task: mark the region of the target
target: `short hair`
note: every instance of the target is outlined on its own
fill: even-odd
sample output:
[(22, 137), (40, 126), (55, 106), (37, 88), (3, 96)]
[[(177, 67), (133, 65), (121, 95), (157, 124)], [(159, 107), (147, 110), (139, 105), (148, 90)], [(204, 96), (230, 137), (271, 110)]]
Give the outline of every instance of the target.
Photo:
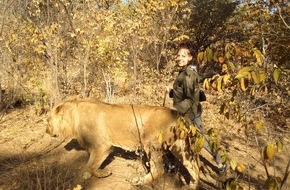
[(195, 57), (196, 55), (196, 47), (192, 41), (187, 40), (182, 42), (179, 44), (178, 50), (179, 49), (188, 49), (191, 56)]

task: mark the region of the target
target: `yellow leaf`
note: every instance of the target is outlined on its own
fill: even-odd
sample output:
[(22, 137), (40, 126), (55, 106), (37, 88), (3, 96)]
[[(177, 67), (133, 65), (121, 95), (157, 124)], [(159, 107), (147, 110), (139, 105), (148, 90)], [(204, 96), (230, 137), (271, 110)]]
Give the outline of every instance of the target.
[(246, 87), (245, 80), (246, 79), (242, 78), (240, 80), (240, 85), (242, 90), (245, 91), (246, 91)]
[(224, 74), (223, 81), (225, 85), (230, 78), (232, 76), (230, 74), (226, 74), (225, 76)]
[(209, 89), (209, 80), (207, 79), (205, 79), (203, 83), (203, 89)]
[(216, 128), (212, 128), (208, 130), (208, 136), (211, 137), (215, 137), (219, 136), (219, 133), (217, 129)]
[(261, 71), (263, 72), (260, 72), (260, 82), (265, 82), (266, 78), (266, 74), (265, 71)]
[(263, 93), (268, 94), (268, 90), (267, 86), (265, 86), (261, 89), (263, 89)]
[(218, 92), (223, 92), (222, 87), (223, 76), (220, 76), (217, 80), (217, 88)]
[(237, 74), (235, 77), (235, 79), (240, 79), (245, 77), (245, 75), (243, 74)]
[(222, 56), (218, 57), (219, 64), (220, 63), (224, 63), (224, 58), (225, 57)]
[(200, 65), (203, 61), (204, 57), (204, 51), (203, 53), (202, 51), (198, 53), (197, 60)]
[(179, 117), (177, 120), (177, 127), (179, 127), (181, 125), (183, 117)]
[(277, 150), (277, 152), (281, 152), (283, 148), (283, 144), (281, 140), (280, 140), (276, 142)]
[(266, 186), (269, 187), (266, 189), (271, 190), (278, 190), (278, 185), (277, 180), (273, 177), (269, 177), (271, 178), (268, 178), (266, 182)]
[(264, 159), (271, 161), (273, 160), (275, 154), (275, 150), (274, 145), (270, 143), (270, 144), (267, 145), (264, 151), (265, 151), (264, 154)]
[(192, 136), (195, 136), (197, 132), (196, 126), (195, 128), (193, 125), (190, 125), (190, 131)]
[(227, 64), (223, 64), (222, 67), (222, 72), (224, 73), (228, 73), (228, 68)]
[(273, 77), (276, 85), (278, 84), (279, 79), (281, 75), (281, 70), (277, 69), (275, 69), (273, 73)]
[(187, 39), (189, 39), (189, 36), (185, 35), (181, 35), (179, 36), (172, 41), (179, 41)]
[(256, 61), (258, 65), (258, 66), (262, 66), (264, 58), (264, 56), (261, 52), (261, 51), (256, 48), (254, 50), (254, 56), (256, 57)]
[(213, 59), (213, 52), (211, 48), (210, 50), (209, 46), (206, 50), (206, 52), (207, 60), (210, 61)]
[(222, 163), (226, 163), (227, 159), (227, 155), (225, 150), (220, 150), (219, 152), (220, 154)]
[(234, 181), (227, 181), (226, 186), (226, 190), (236, 190), (236, 182)]
[(232, 170), (235, 170), (237, 166), (237, 164), (235, 160), (230, 160), (230, 166)]
[(260, 80), (260, 78), (259, 71), (252, 71), (251, 74), (251, 76), (255, 84), (259, 84)]
[(179, 139), (183, 139), (181, 140), (185, 139), (186, 134), (184, 130), (182, 130), (179, 135)]
[(231, 70), (235, 69), (235, 66), (233, 62), (228, 62), (228, 67), (229, 65), (230, 69), (233, 69)]
[(217, 88), (217, 84), (215, 80), (211, 85), (212, 89), (216, 90)]
[(231, 48), (231, 44), (229, 43), (228, 42), (225, 46), (225, 52), (229, 52)]
[(226, 52), (225, 57), (228, 59), (230, 59), (231, 55), (230, 52)]
[(238, 164), (236, 168), (236, 172), (237, 171), (241, 173), (243, 173), (244, 172), (246, 168), (244, 164)]
[(251, 79), (250, 75), (251, 77), (251, 73), (246, 71), (244, 72), (240, 72), (234, 77), (237, 79), (245, 78), (250, 79)]
[(254, 71), (254, 68), (250, 66), (245, 66), (247, 67), (244, 67), (238, 71), (238, 74), (245, 73), (245, 72), (248, 73), (252, 71), (253, 69)]
[(250, 91), (251, 96), (255, 96), (256, 91), (255, 87), (252, 87)]
[(196, 153), (199, 153), (202, 149), (204, 147), (204, 143), (205, 139), (204, 136), (201, 136), (196, 139), (194, 149)]
[(207, 80), (205, 85), (206, 89), (210, 89), (210, 85), (208, 84), (210, 84), (209, 81), (210, 80)]
[(203, 54), (203, 58), (202, 63), (203, 64), (207, 62), (207, 51), (205, 50)]
[(255, 127), (257, 131), (261, 130), (264, 124), (264, 122), (265, 121), (262, 120), (258, 121), (256, 124), (255, 122)]
[(213, 60), (216, 62), (218, 62), (218, 53), (216, 51), (213, 56)]

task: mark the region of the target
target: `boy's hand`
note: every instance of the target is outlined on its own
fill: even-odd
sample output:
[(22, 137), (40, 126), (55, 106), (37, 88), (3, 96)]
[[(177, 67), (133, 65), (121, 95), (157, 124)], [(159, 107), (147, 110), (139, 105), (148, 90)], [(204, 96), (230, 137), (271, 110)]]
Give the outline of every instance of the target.
[(177, 111), (177, 109), (175, 107), (171, 106), (167, 108), (169, 108), (169, 109)]
[(165, 90), (168, 94), (170, 92), (171, 88), (169, 86), (165, 86)]

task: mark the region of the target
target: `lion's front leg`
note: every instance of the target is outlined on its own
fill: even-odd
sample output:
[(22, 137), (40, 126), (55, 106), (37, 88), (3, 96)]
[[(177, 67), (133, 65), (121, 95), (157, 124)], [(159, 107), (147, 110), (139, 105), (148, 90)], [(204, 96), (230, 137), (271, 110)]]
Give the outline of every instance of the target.
[(83, 176), (84, 179), (87, 179), (91, 177), (91, 175), (96, 176), (94, 177), (102, 178), (110, 176), (112, 173), (105, 168), (104, 169), (100, 169), (100, 166), (109, 155), (111, 151), (110, 147), (101, 147), (103, 148), (93, 149), (89, 150), (89, 159), (87, 163), (88, 172), (85, 172)]
[(149, 161), (150, 167), (150, 171), (146, 175), (141, 177), (135, 178), (132, 181), (133, 185), (143, 185), (151, 183), (153, 180), (157, 179), (160, 175), (164, 174), (163, 164), (162, 159), (162, 151), (153, 150), (153, 151), (149, 152), (151, 153)]

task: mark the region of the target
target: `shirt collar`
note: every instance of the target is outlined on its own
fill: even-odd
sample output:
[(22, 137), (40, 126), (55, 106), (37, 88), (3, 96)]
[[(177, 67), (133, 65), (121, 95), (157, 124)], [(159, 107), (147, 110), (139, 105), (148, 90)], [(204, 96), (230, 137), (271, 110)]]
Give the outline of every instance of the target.
[(197, 72), (197, 67), (194, 65), (189, 65), (186, 67)]

